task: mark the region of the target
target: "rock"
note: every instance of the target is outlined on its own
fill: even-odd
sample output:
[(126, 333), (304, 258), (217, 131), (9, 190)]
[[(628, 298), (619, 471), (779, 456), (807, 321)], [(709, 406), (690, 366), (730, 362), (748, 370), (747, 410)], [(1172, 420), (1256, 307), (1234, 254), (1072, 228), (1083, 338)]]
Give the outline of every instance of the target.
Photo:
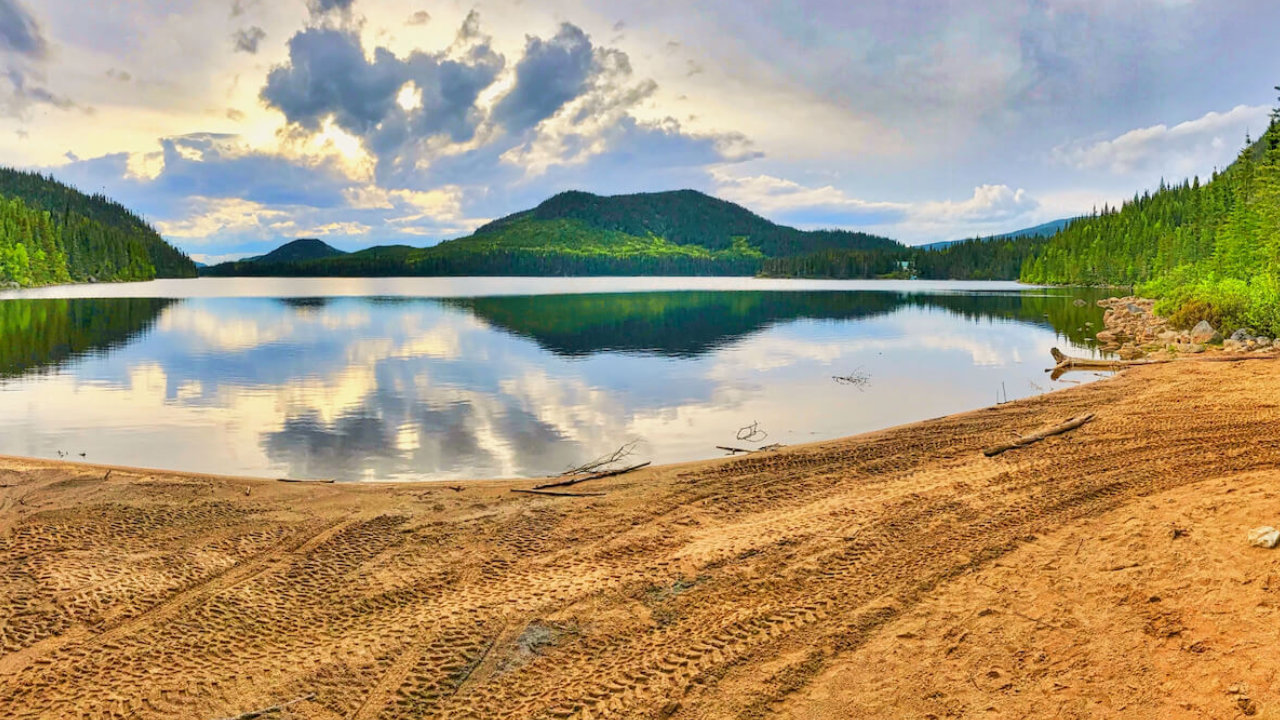
[(1264, 336), (1260, 336), (1254, 339), (1257, 348), (1267, 348), (1273, 345), (1273, 339)]
[(0, 290), (14, 290), (22, 288), (17, 282), (13, 281), (4, 281), (0, 283)]
[(1206, 321), (1202, 320), (1190, 331), (1190, 339), (1192, 343), (1201, 344), (1219, 342), (1222, 338), (1220, 334), (1215, 330), (1211, 324)]
[(1158, 340), (1165, 344), (1173, 343), (1178, 341), (1179, 335), (1176, 331), (1166, 330), (1161, 332), (1157, 336)]
[(1233, 338), (1229, 338), (1223, 341), (1223, 350), (1227, 352), (1239, 352), (1246, 349), (1245, 343), (1239, 340)]
[(1126, 309), (1129, 313), (1137, 315), (1141, 315), (1145, 313), (1145, 309), (1133, 303), (1129, 303), (1126, 305)]
[(1253, 335), (1248, 329), (1240, 328), (1233, 332), (1229, 337), (1229, 339), (1240, 342), (1246, 341), (1252, 339)]
[(1119, 357), (1123, 360), (1134, 360), (1139, 359), (1145, 356), (1144, 352), (1132, 344), (1126, 344), (1122, 346), (1118, 352)]
[(1248, 537), (1251, 545), (1270, 549), (1275, 547), (1280, 541), (1280, 531), (1270, 526), (1262, 526), (1249, 531)]
[(1117, 337), (1117, 333), (1111, 330), (1104, 330), (1097, 333), (1096, 336), (1097, 340), (1105, 344), (1109, 344), (1114, 343)]
[(1206, 350), (1204, 344), (1181, 342), (1180, 343), (1176, 343), (1171, 346), (1175, 352), (1193, 354), (1202, 353)]

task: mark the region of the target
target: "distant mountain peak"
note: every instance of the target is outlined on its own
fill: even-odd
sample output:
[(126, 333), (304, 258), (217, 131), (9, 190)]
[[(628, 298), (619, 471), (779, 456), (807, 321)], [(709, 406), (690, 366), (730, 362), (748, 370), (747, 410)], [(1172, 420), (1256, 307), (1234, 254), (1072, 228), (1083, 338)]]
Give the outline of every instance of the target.
[(247, 259), (246, 261), (253, 262), (273, 263), (294, 262), (346, 255), (347, 253), (331, 246), (317, 238), (300, 238), (287, 243), (264, 255)]

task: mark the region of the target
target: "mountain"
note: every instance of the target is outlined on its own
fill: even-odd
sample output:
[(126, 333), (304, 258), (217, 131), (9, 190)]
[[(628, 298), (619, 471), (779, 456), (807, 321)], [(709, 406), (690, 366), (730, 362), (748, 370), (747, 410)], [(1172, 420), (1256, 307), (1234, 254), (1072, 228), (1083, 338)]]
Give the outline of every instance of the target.
[(978, 238), (970, 238), (936, 242), (915, 246), (923, 250), (935, 250), (959, 243), (967, 242), (971, 240), (1002, 240), (1032, 237), (1049, 237), (1054, 235), (1071, 223), (1075, 218), (1064, 218), (1008, 233)]
[(1160, 298), (1156, 310), (1177, 327), (1207, 320), (1224, 333), (1243, 326), (1270, 336), (1280, 335), (1280, 112), (1278, 108), (1268, 129), (1257, 142), (1247, 142), (1234, 163), (1202, 184), (1199, 178), (1138, 195), (1119, 208), (1110, 208), (1074, 221), (1051, 239), (1042, 251), (1024, 265), (1021, 279), (1029, 283), (1135, 285), (1140, 294)]
[(123, 206), (101, 195), (87, 195), (48, 176), (0, 167), (0, 219), (7, 231), (0, 234), (0, 283), (25, 286), (72, 282), (148, 280), (159, 277), (195, 277), (196, 266), (186, 255), (166, 242), (149, 224)]
[(280, 263), (287, 263), (321, 259), (346, 255), (347, 253), (337, 249), (318, 239), (312, 238), (301, 238), (285, 244), (264, 255), (246, 259), (241, 262)]
[(806, 231), (773, 223), (738, 205), (691, 190), (607, 196), (575, 191), (560, 193), (529, 210), (518, 212), (481, 226), (471, 235), (424, 248), (402, 246), (376, 247), (345, 255), (312, 259), (271, 261), (269, 255), (255, 260), (226, 263), (201, 272), (210, 275), (702, 275), (749, 275), (757, 273), (765, 259), (831, 250), (900, 251), (903, 246), (890, 239), (862, 233), (837, 230)]

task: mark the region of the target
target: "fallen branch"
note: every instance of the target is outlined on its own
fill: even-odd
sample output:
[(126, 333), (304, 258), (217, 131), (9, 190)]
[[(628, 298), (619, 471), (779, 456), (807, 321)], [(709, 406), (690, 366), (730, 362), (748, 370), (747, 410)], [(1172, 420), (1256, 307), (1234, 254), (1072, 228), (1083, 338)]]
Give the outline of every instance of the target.
[(1061, 424), (1021, 437), (1009, 442), (996, 445), (983, 450), (984, 455), (991, 457), (1007, 451), (1024, 447), (1041, 441), (1049, 437), (1065, 433), (1080, 427), (1093, 419), (1095, 415), (1091, 413), (1086, 415), (1073, 418)]
[(259, 710), (246, 712), (242, 714), (221, 719), (222, 720), (253, 720), (270, 714), (281, 713), (290, 706), (316, 698), (314, 692), (291, 701)]
[(550, 488), (570, 486), (585, 482), (621, 475), (649, 466), (651, 462), (648, 461), (623, 468), (613, 470), (598, 472), (585, 477), (579, 477), (566, 480), (538, 485), (533, 488), (538, 490)]
[(608, 493), (597, 492), (591, 493), (553, 492), (535, 489), (512, 489), (511, 493), (517, 493), (556, 497), (602, 497)]
[(282, 478), (278, 478), (277, 481), (286, 483), (305, 484), (335, 484), (335, 479), (304, 479)]
[(716, 446), (716, 449), (723, 450), (732, 454), (742, 453), (745, 454), (750, 454), (781, 449), (784, 445), (776, 443), (756, 449), (752, 449), (727, 446)]
[(603, 467), (617, 462), (633, 454), (635, 446), (639, 443), (639, 439), (621, 446), (611, 453), (579, 466), (571, 468), (560, 473), (561, 476), (566, 476), (580, 474), (588, 474), (597, 472)]
[(1082, 358), (1065, 355), (1057, 348), (1052, 348), (1051, 353), (1056, 363), (1054, 370), (1093, 369), (1111, 369), (1141, 365), (1160, 364), (1170, 362), (1170, 360), (1158, 359), (1126, 360), (1102, 358)]

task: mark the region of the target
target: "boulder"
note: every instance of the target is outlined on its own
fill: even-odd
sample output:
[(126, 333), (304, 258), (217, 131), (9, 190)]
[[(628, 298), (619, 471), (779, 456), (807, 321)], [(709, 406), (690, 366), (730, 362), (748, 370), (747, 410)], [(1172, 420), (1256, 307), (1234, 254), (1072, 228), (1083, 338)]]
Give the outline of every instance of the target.
[(1159, 333), (1157, 337), (1162, 343), (1167, 344), (1177, 342), (1179, 337), (1179, 333), (1170, 330), (1166, 330)]
[(1249, 340), (1253, 337), (1252, 333), (1247, 329), (1241, 328), (1234, 331), (1229, 337), (1230, 340), (1241, 342)]
[(1099, 342), (1106, 344), (1110, 344), (1115, 342), (1117, 338), (1117, 332), (1110, 330), (1104, 330), (1097, 333), (1096, 337)]
[(1193, 343), (1176, 343), (1171, 346), (1175, 351), (1182, 353), (1195, 354), (1205, 352), (1205, 347), (1203, 344)]
[(1229, 338), (1223, 341), (1223, 350), (1226, 352), (1239, 352), (1244, 351), (1247, 347), (1246, 342), (1232, 338)]
[(1144, 308), (1132, 303), (1128, 303), (1126, 306), (1126, 310), (1130, 313), (1136, 315), (1141, 315), (1145, 313)]
[(1132, 344), (1124, 344), (1118, 352), (1118, 356), (1123, 360), (1135, 360), (1144, 357), (1146, 353), (1134, 345)]
[(1218, 342), (1222, 340), (1221, 335), (1215, 330), (1211, 324), (1203, 320), (1193, 327), (1190, 333), (1190, 339), (1193, 344), (1202, 344)]
[(1254, 339), (1255, 345), (1258, 349), (1271, 347), (1273, 344), (1273, 340), (1270, 338), (1264, 336), (1260, 336)]

